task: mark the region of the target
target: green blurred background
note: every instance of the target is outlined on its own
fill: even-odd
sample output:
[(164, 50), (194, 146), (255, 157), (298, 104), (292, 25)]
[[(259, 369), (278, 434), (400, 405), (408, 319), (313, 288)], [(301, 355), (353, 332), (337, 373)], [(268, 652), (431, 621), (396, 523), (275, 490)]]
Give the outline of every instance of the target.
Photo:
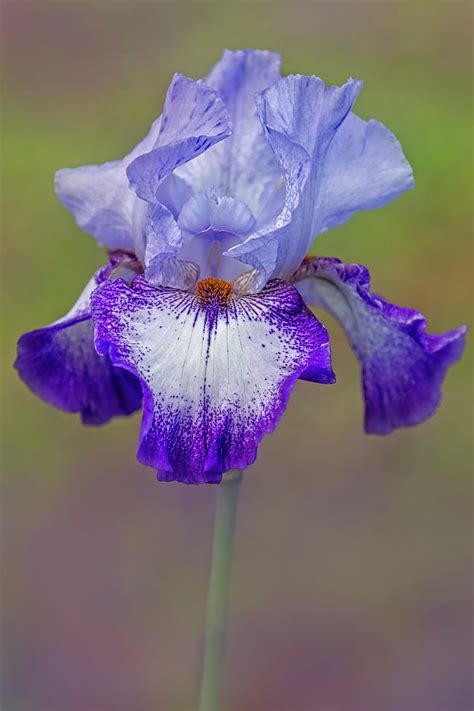
[[(139, 415), (96, 429), (81, 426), (78, 417), (54, 410), (33, 396), (11, 370), (17, 336), (63, 315), (104, 257), (92, 238), (81, 232), (53, 194), (55, 169), (119, 158), (142, 137), (161, 107), (166, 88), (175, 70), (199, 78), (216, 62), (223, 48), (257, 47), (281, 50), (284, 72), (316, 73), (331, 83), (341, 83), (350, 75), (366, 80), (357, 112), (386, 122), (401, 141), (415, 171), (416, 189), (382, 210), (356, 215), (348, 224), (317, 239), (317, 253), (363, 263), (371, 269), (375, 289), (396, 303), (418, 308), (427, 316), (430, 330), (437, 333), (470, 321), (472, 306), (472, 202), (471, 10), (469, 2), (268, 2), (2, 2), (2, 288), (4, 303), (2, 514), (2, 711), (186, 711), (196, 709), (215, 488), (156, 483), (153, 471), (137, 464), (134, 456), (140, 421)], [(472, 708), (471, 585), (472, 396), (470, 354), (448, 374), (442, 408), (429, 423), (382, 438), (365, 435), (357, 364), (338, 325), (324, 316), (331, 333), (337, 384), (330, 387), (299, 383), (276, 433), (266, 438), (244, 481), (238, 526), (223, 710), (228, 711), (468, 711)]]

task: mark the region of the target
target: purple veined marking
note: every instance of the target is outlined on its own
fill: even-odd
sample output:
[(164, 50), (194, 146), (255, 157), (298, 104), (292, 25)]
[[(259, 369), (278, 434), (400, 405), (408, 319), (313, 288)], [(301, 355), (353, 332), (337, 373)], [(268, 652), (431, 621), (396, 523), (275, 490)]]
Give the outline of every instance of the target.
[(281, 281), (273, 281), (261, 294), (238, 297), (233, 296), (230, 283), (210, 278), (199, 283), (197, 295), (163, 287), (152, 287), (141, 276), (129, 286), (119, 280), (106, 284), (93, 295), (93, 313), (96, 324), (96, 347), (100, 353), (108, 353), (113, 363), (128, 369), (140, 379), (144, 392), (144, 413), (138, 456), (141, 462), (157, 469), (159, 478), (167, 480), (178, 479), (187, 483), (217, 482), (229, 468), (244, 468), (254, 461), (258, 444), (263, 436), (274, 429), (286, 405), (290, 393), (298, 377), (308, 367), (318, 382), (334, 382), (327, 332), (306, 307), (294, 287)]

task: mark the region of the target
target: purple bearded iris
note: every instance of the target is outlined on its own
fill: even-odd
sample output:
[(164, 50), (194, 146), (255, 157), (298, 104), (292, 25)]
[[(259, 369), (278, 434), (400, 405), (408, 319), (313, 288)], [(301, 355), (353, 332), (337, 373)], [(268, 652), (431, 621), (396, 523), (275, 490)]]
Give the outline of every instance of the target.
[(424, 318), (415, 311), (393, 305), (371, 293), (367, 269), (332, 258), (304, 258), (315, 236), (348, 220), (356, 211), (381, 207), (414, 185), (412, 171), (395, 136), (378, 121), (364, 121), (351, 111), (363, 84), (350, 78), (342, 87), (328, 87), (317, 76), (280, 76), (278, 54), (251, 50), (225, 53), (209, 75), (200, 82), (175, 74), (166, 96), (163, 112), (142, 142), (124, 160), (58, 171), (56, 178), (56, 194), (81, 227), (109, 250), (110, 263), (94, 276), (71, 313), (52, 325), (21, 337), (16, 365), (22, 378), (40, 397), (63, 409), (81, 413), (84, 422), (97, 424), (137, 409), (144, 398), (138, 460), (158, 470), (158, 479), (190, 483), (219, 482), (227, 469), (247, 467), (255, 458), (261, 438), (276, 427), (297, 378), (323, 383), (334, 383), (328, 333), (307, 306), (323, 306), (340, 321), (360, 362), (368, 432), (385, 434), (397, 427), (417, 424), (433, 414), (439, 403), (445, 370), (462, 355), (464, 327), (439, 336), (426, 334)]

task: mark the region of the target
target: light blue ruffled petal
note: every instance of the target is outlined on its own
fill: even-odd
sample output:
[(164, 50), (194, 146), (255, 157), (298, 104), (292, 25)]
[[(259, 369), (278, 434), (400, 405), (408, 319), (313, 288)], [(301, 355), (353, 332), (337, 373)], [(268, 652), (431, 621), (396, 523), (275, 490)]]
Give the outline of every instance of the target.
[[(129, 177), (139, 197), (148, 200), (154, 199), (161, 182), (175, 167), (205, 151), (208, 147), (230, 135), (230, 122), (224, 104), (214, 91), (200, 83), (178, 74), (173, 79), (168, 91), (162, 116), (154, 122), (148, 135), (124, 159), (103, 164), (57, 171), (55, 182), (56, 193), (64, 206), (72, 212), (79, 226), (94, 236), (99, 243), (113, 250), (119, 249), (134, 250), (132, 234), (134, 213), (137, 206), (137, 195), (130, 189)], [(176, 185), (178, 178), (168, 195), (171, 207), (175, 201), (174, 188), (182, 192), (184, 188)]]
[(350, 218), (356, 211), (380, 208), (414, 185), (413, 171), (404, 155), (400, 144), (393, 134), (382, 124), (374, 120), (365, 121), (351, 112), (342, 124), (336, 134), (328, 152), (320, 193), (313, 216), (312, 235), (314, 236), (330, 228), (339, 226)]
[(57, 171), (55, 177), (55, 191), (60, 201), (73, 215), (79, 227), (96, 238), (98, 242), (112, 250), (126, 250), (133, 251), (132, 228), (133, 214), (137, 196), (130, 190), (126, 170), (127, 166), (140, 154), (151, 150), (156, 141), (160, 126), (160, 118), (153, 123), (147, 136), (126, 156), (122, 160), (112, 161), (99, 165), (91, 165), (74, 168), (65, 168)]
[(278, 164), (264, 136), (255, 105), (255, 94), (264, 90), (280, 78), (280, 55), (272, 52), (252, 50), (227, 51), (203, 81), (221, 96), (231, 117), (233, 127), (232, 136), (182, 168), (178, 172), (196, 191), (217, 188), (234, 196), (247, 204), (256, 217), (263, 208), (266, 196), (281, 176)]
[(194, 234), (200, 233), (210, 229), (214, 232), (226, 232), (238, 235), (248, 235), (255, 226), (255, 219), (247, 205), (235, 197), (210, 193), (198, 193), (185, 204), (179, 218), (178, 223), (182, 229)]
[(229, 136), (231, 132), (231, 123), (225, 105), (216, 92), (200, 82), (198, 82), (176, 73), (167, 92), (160, 128), (155, 147), (152, 151), (138, 157), (126, 170), (131, 186), (140, 198), (152, 202), (156, 199), (156, 193), (161, 182), (176, 168), (201, 154), (217, 142)]
[(285, 181), (285, 202), (282, 210), (273, 224), (251, 235), (243, 244), (233, 247), (228, 254), (254, 266), (259, 272), (254, 288), (259, 289), (272, 277), (289, 278), (301, 263), (312, 241), (313, 216), (318, 207), (319, 190), (323, 179), (326, 159), (331, 143), (337, 131), (351, 109), (360, 91), (362, 82), (351, 79), (341, 87), (326, 87), (323, 81), (317, 77), (296, 75), (285, 77), (256, 97), (259, 115), (268, 141), (280, 165)]

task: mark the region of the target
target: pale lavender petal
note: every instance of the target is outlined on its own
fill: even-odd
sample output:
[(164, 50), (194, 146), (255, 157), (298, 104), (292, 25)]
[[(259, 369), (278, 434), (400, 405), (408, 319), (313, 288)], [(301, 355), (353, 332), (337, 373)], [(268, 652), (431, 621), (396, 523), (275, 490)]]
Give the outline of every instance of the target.
[(280, 78), (280, 54), (266, 51), (251, 50), (225, 51), (223, 56), (203, 81), (223, 98), (233, 124), (232, 137), (212, 148), (203, 155), (177, 171), (195, 190), (207, 190), (215, 187), (236, 197), (247, 204), (257, 218), (268, 193), (281, 177), (281, 171), (270, 147), (265, 139), (255, 106), (255, 94), (264, 90)]
[(130, 372), (112, 365), (108, 355), (97, 355), (93, 341), (94, 329), (90, 313), (90, 296), (104, 278), (104, 270), (100, 270), (91, 280), (70, 312), (60, 320), (46, 327), (24, 334), (18, 341), (18, 354), (15, 364), (21, 378), (35, 394), (53, 406), (68, 412), (79, 412), (84, 423), (99, 425), (118, 415), (127, 415), (140, 408), (142, 399), (140, 383)]
[(306, 307), (294, 286), (274, 280), (260, 295), (235, 299), (225, 290), (231, 286), (216, 279), (198, 283), (197, 295), (168, 288), (153, 288), (139, 276), (129, 287), (121, 280), (107, 283), (93, 295), (93, 313), (96, 324), (96, 346), (101, 353), (109, 353), (113, 362), (127, 368), (141, 379), (144, 393), (144, 411), (138, 456), (141, 462), (159, 470), (159, 478), (190, 483), (219, 482), (223, 472), (233, 468), (245, 468), (254, 460), (260, 440), (277, 425), (295, 381), (305, 368), (311, 368), (316, 380), (318, 372), (320, 382), (332, 382), (334, 378), (331, 367), (327, 332)]
[(139, 155), (152, 149), (158, 136), (161, 119), (157, 119), (152, 125), (148, 134), (127, 156), (120, 160), (112, 161), (99, 165), (90, 165), (73, 168), (65, 168), (57, 171), (55, 177), (55, 191), (60, 201), (74, 216), (78, 226), (96, 238), (99, 243), (113, 250), (122, 249), (133, 251), (132, 226), (133, 214), (137, 196), (130, 190), (125, 168)]
[(140, 229), (145, 244), (143, 256), (146, 279), (154, 285), (164, 285), (186, 289), (193, 285), (200, 272), (202, 277), (215, 276), (214, 271), (218, 269), (220, 278), (233, 280), (246, 268), (238, 261), (221, 257), (223, 252), (239, 241), (238, 235), (247, 235), (255, 224), (255, 219), (247, 206), (242, 202), (233, 197), (217, 194), (214, 190), (194, 195), (184, 204), (177, 222), (169, 209), (160, 203), (150, 205), (142, 220)]
[(157, 190), (156, 197), (156, 201), (166, 207), (173, 215), (177, 219), (184, 205), (192, 196), (192, 191), (184, 180), (178, 177), (176, 173), (172, 173), (161, 182)]
[(260, 274), (254, 288), (259, 289), (271, 277), (290, 278), (303, 259), (314, 237), (312, 233), (313, 216), (329, 147), (339, 127), (350, 111), (361, 89), (362, 82), (350, 79), (344, 86), (327, 88), (320, 78), (297, 75), (285, 77), (256, 97), (259, 115), (269, 143), (280, 165), (285, 181), (285, 200), (283, 208), (273, 224), (249, 236), (243, 243), (231, 248), (226, 255), (252, 265)]
[(195, 193), (185, 204), (179, 216), (178, 221), (180, 228), (190, 233), (195, 235), (209, 228), (211, 221), (209, 201), (209, 196), (205, 193)]
[(146, 244), (144, 256), (144, 261), (146, 267), (154, 257), (165, 252), (171, 254), (175, 254), (178, 249), (182, 246), (183, 238), (181, 230), (170, 210), (160, 203), (154, 205), (150, 205), (147, 214), (146, 219), (142, 224)]
[(149, 205), (141, 220), (140, 229), (143, 240), (143, 250), (142, 257), (145, 267), (145, 276), (148, 282), (154, 285), (164, 285), (185, 289), (192, 287), (195, 283), (199, 275), (199, 267), (182, 258), (178, 260), (176, 256), (183, 243), (183, 235), (171, 211), (161, 203)]
[[(132, 179), (137, 183), (137, 192), (148, 198), (152, 197), (167, 203), (171, 186), (161, 189), (162, 195), (155, 195), (161, 181), (178, 165), (201, 153), (214, 143), (229, 135), (230, 130), (228, 117), (222, 102), (211, 89), (181, 75), (175, 75), (167, 94), (163, 115), (154, 122), (147, 136), (124, 159), (103, 164), (61, 169), (56, 173), (55, 182), (56, 193), (64, 206), (72, 212), (78, 225), (97, 239), (99, 243), (113, 249), (134, 250), (133, 233), (134, 212), (137, 206), (137, 194), (130, 188), (127, 170), (139, 156), (144, 156), (143, 163), (131, 168)], [(169, 208), (173, 210), (184, 196), (171, 198)], [(179, 189), (181, 194), (190, 190), (183, 184)], [(178, 184), (176, 180), (173, 184), (173, 193)], [(136, 169), (142, 165), (143, 175)]]
[(305, 261), (295, 276), (295, 285), (308, 304), (324, 308), (340, 321), (361, 364), (363, 389), (365, 401), (365, 426), (369, 433), (386, 434), (398, 427), (416, 425), (433, 415), (441, 402), (441, 387), (448, 368), (462, 356), (466, 327), (461, 327), (447, 333), (436, 335), (426, 333), (426, 320), (416, 311), (391, 304), (371, 292), (369, 276), (366, 268), (356, 264), (345, 264), (334, 258), (314, 258)]
[(374, 120), (364, 121), (352, 112), (342, 124), (336, 134), (328, 152), (323, 178), (313, 216), (312, 235), (314, 236), (330, 228), (338, 226), (346, 221), (357, 211), (379, 208), (396, 198), (406, 190), (414, 187), (413, 170), (404, 155), (400, 144), (393, 134), (382, 124)]
[(167, 93), (159, 133), (153, 150), (138, 157), (127, 167), (127, 173), (131, 186), (140, 198), (152, 202), (157, 199), (157, 192), (160, 184), (173, 170), (208, 150), (211, 146), (229, 136), (231, 132), (231, 123), (225, 105), (217, 93), (201, 82), (197, 82), (182, 75), (176, 73)]
[(193, 234), (197, 234), (208, 230), (231, 233), (237, 235), (248, 235), (255, 225), (255, 219), (247, 205), (233, 196), (223, 195), (210, 191), (196, 194), (185, 204), (178, 219), (178, 223), (181, 228)]

